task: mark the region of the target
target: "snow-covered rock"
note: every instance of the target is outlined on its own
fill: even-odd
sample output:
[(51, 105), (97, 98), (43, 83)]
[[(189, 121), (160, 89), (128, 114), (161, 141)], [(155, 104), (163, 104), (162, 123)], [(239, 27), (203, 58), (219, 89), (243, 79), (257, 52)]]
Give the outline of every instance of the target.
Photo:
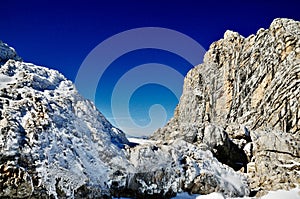
[[(110, 194), (109, 189), (111, 177), (116, 170), (130, 170), (131, 164), (127, 161), (124, 151), (120, 148), (129, 143), (123, 132), (112, 126), (96, 108), (93, 103), (80, 96), (72, 83), (57, 71), (10, 59), (5, 62), (0, 68), (0, 183), (0, 197), (17, 197), (38, 196), (45, 197), (51, 195), (55, 197), (65, 196), (69, 197), (88, 193), (93, 196), (92, 190), (96, 190), (97, 195)], [(1, 59), (18, 57), (11, 48), (4, 45), (1, 52)]]
[[(166, 126), (155, 133), (152, 137), (155, 141), (131, 139), (131, 144), (122, 131), (112, 126), (90, 101), (83, 98), (76, 90), (73, 84), (57, 71), (23, 62), (14, 49), (0, 41), (0, 197), (67, 198), (101, 198), (108, 197), (159, 198), (169, 198), (178, 194), (188, 197), (185, 193), (200, 194), (199, 198), (208, 198), (241, 197), (248, 196), (252, 187), (252, 194), (259, 191), (258, 196), (265, 194), (267, 190), (288, 189), (293, 188), (300, 184), (299, 171), (300, 160), (299, 147), (299, 119), (300, 91), (299, 87), (300, 45), (300, 23), (289, 19), (275, 19), (268, 30), (259, 30), (257, 34), (245, 38), (235, 32), (227, 31), (222, 39), (212, 44), (205, 58), (204, 63), (191, 70), (186, 77), (182, 96), (173, 118)], [(247, 172), (248, 182), (246, 175), (240, 171)], [(202, 194), (211, 194), (206, 197)]]
[[(130, 148), (134, 144), (129, 142), (122, 131), (112, 126), (96, 108), (93, 103), (79, 95), (73, 84), (57, 71), (14, 59), (7, 59), (0, 68), (0, 197), (9, 197), (22, 198), (26, 197), (59, 198), (100, 198), (114, 196), (125, 196), (145, 198), (169, 198), (179, 192), (186, 191), (205, 194), (210, 192), (219, 191), (229, 196), (241, 196), (249, 194), (248, 184), (245, 176), (234, 172), (231, 168), (222, 164), (214, 157), (210, 151), (200, 149), (182, 140), (173, 141), (167, 144), (144, 140), (142, 145)], [(137, 139), (130, 139), (135, 142), (142, 142)], [(10, 52), (13, 48), (5, 48)], [(18, 57), (15, 53), (11, 58)]]
[(237, 173), (231, 168), (226, 165), (221, 164), (213, 155), (209, 150), (204, 151), (194, 145), (182, 140), (175, 140), (168, 143), (148, 143), (131, 148), (129, 153), (130, 155), (129, 159), (136, 169), (136, 173), (131, 176), (128, 188), (136, 191), (137, 194), (147, 193), (160, 196), (162, 193), (166, 196), (171, 196), (179, 192), (186, 191), (190, 193), (194, 193), (207, 194), (213, 192), (221, 192), (228, 196), (242, 196), (249, 195), (250, 191), (249, 190), (246, 176), (242, 174)]
[(14, 48), (11, 47), (4, 43), (0, 40), (0, 64), (2, 64), (6, 62), (7, 60), (11, 59), (20, 61), (23, 60), (19, 57), (14, 49)]

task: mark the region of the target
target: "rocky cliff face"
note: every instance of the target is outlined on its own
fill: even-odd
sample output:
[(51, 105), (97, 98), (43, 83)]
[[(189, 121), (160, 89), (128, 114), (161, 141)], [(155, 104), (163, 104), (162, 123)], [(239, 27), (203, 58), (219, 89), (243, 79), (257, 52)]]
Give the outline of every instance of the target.
[(188, 73), (184, 82), (183, 94), (172, 118), (166, 126), (155, 132), (152, 138), (158, 140), (164, 140), (183, 139), (198, 146), (205, 147), (211, 150), (218, 160), (232, 167), (237, 170), (241, 169), (248, 174), (252, 190), (267, 190), (293, 187), (300, 184), (300, 147), (300, 42), (300, 22), (287, 19), (275, 19), (268, 30), (260, 29), (257, 33), (246, 38), (235, 32), (228, 31), (224, 34), (224, 38), (212, 44), (205, 56), (204, 63), (197, 66)]
[(155, 132), (152, 138), (157, 140), (133, 147), (122, 132), (110, 124), (91, 102), (79, 95), (72, 83), (63, 77), (59, 72), (22, 61), (13, 48), (0, 41), (0, 198), (109, 198), (113, 196), (125, 196), (139, 198), (168, 198), (180, 192), (207, 194), (213, 192), (220, 192), (227, 196), (245, 196), (259, 192), (258, 196), (268, 190), (287, 189), (300, 185), (300, 130), (299, 110), (300, 98), (300, 22), (286, 19), (276, 19), (267, 30), (260, 29), (256, 34), (245, 38), (235, 32), (227, 31), (222, 39), (212, 44), (205, 57), (204, 63), (191, 70), (186, 76), (182, 97), (173, 117), (165, 127)]
[(154, 142), (132, 148), (124, 133), (111, 125), (95, 107), (93, 103), (80, 96), (71, 82), (58, 72), (47, 68), (24, 62), (18, 57), (14, 49), (1, 42), (0, 47), (0, 176), (0, 198), (111, 198), (111, 196), (124, 196), (142, 198), (169, 198), (179, 192), (186, 191), (193, 193), (210, 193), (216, 191), (221, 192), (228, 196), (242, 196), (250, 194), (247, 179), (243, 174), (237, 173), (231, 168), (220, 163), (209, 150), (204, 150), (182, 140), (172, 141), (166, 143)]

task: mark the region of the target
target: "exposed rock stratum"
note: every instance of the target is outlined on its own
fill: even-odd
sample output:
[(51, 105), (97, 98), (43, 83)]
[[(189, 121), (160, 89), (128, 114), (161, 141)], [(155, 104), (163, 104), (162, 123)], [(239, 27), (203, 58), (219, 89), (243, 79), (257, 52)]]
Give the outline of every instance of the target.
[(267, 190), (288, 189), (300, 184), (300, 42), (300, 22), (288, 19), (275, 19), (268, 29), (260, 29), (256, 34), (245, 38), (236, 32), (226, 31), (223, 39), (213, 43), (206, 54), (203, 63), (192, 69), (186, 76), (182, 95), (173, 117), (166, 126), (154, 133), (151, 139), (160, 140), (182, 139), (195, 145), (210, 149), (218, 160), (230, 166), (236, 170), (240, 170), (247, 173), (252, 190), (261, 191)]

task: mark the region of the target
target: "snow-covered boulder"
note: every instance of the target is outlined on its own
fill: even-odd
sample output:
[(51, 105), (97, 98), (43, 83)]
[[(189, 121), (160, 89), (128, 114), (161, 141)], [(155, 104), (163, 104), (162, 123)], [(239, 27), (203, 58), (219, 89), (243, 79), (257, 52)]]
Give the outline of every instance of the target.
[(219, 192), (223, 193), (227, 196), (242, 196), (249, 195), (250, 191), (249, 190), (246, 176), (236, 172), (231, 168), (219, 162), (209, 150), (202, 150), (198, 147), (183, 140), (175, 140), (167, 143), (146, 143), (130, 149), (129, 153), (130, 155), (129, 159), (136, 169), (136, 173), (130, 176), (127, 189), (132, 190), (138, 195), (142, 195), (146, 193), (155, 197), (170, 196), (183, 191), (191, 193), (206, 194), (214, 192)]

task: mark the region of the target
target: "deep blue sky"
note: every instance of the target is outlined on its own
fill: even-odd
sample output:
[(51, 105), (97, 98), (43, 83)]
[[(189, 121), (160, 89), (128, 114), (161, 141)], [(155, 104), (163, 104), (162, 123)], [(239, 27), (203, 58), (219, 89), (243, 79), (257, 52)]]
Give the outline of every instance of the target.
[[(162, 27), (175, 30), (190, 36), (207, 50), (212, 42), (220, 39), (227, 29), (234, 30), (245, 36), (255, 33), (260, 28), (267, 28), (274, 18), (285, 17), (300, 20), (300, 5), (299, 0), (287, 0), (279, 2), (271, 1), (200, 1), (194, 0), (174, 1), (144, 1), (140, 0), (100, 1), (91, 0), (79, 1), (53, 1), (48, 0), (28, 1), (7, 0), (0, 3), (0, 40), (1, 40), (16, 48), (19, 55), (26, 61), (58, 70), (70, 80), (74, 81), (78, 70), (81, 64), (90, 51), (100, 43), (113, 35), (130, 29), (142, 27)], [(96, 103), (102, 112), (114, 123), (110, 108), (110, 96), (115, 83), (124, 73), (134, 66), (145, 63), (156, 62), (169, 65), (184, 74), (192, 67), (176, 55), (158, 50), (142, 50), (133, 52), (115, 61), (100, 81), (105, 85), (103, 90), (97, 92)], [(167, 110), (169, 119), (172, 115), (173, 110), (177, 103), (176, 97), (168, 90), (157, 85), (150, 85), (139, 88), (133, 95), (130, 104), (131, 113), (137, 123), (143, 125), (149, 122), (148, 110), (152, 103), (161, 103)]]

